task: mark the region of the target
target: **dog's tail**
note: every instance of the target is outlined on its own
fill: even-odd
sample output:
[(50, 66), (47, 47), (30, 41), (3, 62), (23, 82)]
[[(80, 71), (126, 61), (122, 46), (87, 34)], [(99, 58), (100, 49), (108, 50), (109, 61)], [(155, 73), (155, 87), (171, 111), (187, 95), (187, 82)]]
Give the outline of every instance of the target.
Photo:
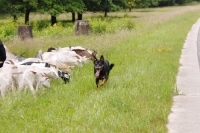
[(110, 71), (114, 66), (114, 64), (110, 64), (109, 69), (110, 67)]

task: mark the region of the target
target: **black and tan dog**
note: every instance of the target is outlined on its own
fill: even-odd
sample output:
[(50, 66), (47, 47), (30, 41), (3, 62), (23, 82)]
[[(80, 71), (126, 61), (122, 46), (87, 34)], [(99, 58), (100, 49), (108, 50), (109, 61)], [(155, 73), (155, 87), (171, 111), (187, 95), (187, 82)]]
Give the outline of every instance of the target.
[[(109, 61), (104, 59), (103, 55), (99, 58), (101, 59), (96, 59), (98, 58), (94, 57), (94, 73), (96, 80), (96, 85), (98, 89), (99, 87), (104, 85), (108, 79), (109, 75), (111, 69), (113, 68), (114, 64), (109, 64)], [(102, 81), (99, 85), (99, 80), (103, 80)]]

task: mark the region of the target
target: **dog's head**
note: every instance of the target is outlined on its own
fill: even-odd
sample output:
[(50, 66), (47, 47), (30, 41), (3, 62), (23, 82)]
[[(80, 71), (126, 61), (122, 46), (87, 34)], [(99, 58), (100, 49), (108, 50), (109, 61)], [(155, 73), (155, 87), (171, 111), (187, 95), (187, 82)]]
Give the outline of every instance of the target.
[(104, 58), (102, 54), (100, 58), (100, 59), (95, 58), (94, 63), (94, 73), (96, 78), (98, 78), (100, 76), (100, 72), (104, 67)]

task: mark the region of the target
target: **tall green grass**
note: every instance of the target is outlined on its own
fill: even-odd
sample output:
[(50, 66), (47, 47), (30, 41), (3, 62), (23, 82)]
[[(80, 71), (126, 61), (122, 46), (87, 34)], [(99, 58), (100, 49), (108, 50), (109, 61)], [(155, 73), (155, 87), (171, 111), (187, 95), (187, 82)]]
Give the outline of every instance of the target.
[[(81, 67), (76, 67), (71, 75), (71, 82), (68, 84), (63, 84), (62, 80), (53, 80), (50, 89), (41, 89), (35, 100), (29, 90), (28, 93), (19, 93), (13, 94), (9, 92), (6, 96), (6, 100), (0, 102), (0, 132), (7, 133), (35, 132), (78, 133), (141, 133), (162, 133), (167, 132), (166, 124), (167, 124), (173, 97), (175, 81), (179, 65), (179, 60), (184, 41), (192, 25), (196, 22), (200, 15), (200, 6), (195, 10), (190, 10), (190, 7), (175, 7), (162, 12), (158, 11), (164, 9), (150, 9), (153, 16), (149, 16), (149, 12), (143, 12), (133, 19), (137, 28), (133, 31), (123, 31), (116, 33), (102, 34), (97, 36), (93, 34), (89, 36), (70, 36), (70, 38), (63, 37), (45, 38), (36, 38), (30, 41), (21, 41), (14, 39), (5, 45), (12, 49), (14, 45), (16, 50), (20, 48), (23, 52), (23, 46), (28, 47), (32, 47), (34, 51), (41, 49), (45, 50), (49, 46), (75, 46), (80, 45), (92, 49), (98, 50), (98, 58), (101, 54), (112, 63), (115, 63), (113, 70), (111, 70), (108, 82), (99, 90), (96, 89), (94, 78), (92, 61), (85, 64)], [(185, 11), (181, 14), (175, 14), (177, 8)], [(158, 18), (151, 21), (146, 19), (152, 17)], [(130, 16), (137, 14), (134, 11)], [(163, 13), (167, 16), (161, 17)]]
[(127, 16), (126, 18), (126, 16), (122, 18), (111, 18), (113, 17), (107, 18), (103, 17), (89, 18), (88, 20), (90, 23), (91, 32), (94, 33), (111, 33), (118, 32), (122, 30), (130, 30), (134, 28), (134, 26), (135, 26), (133, 21)]

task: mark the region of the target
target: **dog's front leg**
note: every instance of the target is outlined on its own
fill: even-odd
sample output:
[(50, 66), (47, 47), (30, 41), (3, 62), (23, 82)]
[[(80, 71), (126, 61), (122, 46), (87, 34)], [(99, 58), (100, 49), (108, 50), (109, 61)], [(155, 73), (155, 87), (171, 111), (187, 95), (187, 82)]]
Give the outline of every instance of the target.
[(96, 84), (97, 88), (99, 88), (99, 84), (98, 86), (99, 82), (99, 78), (96, 78)]
[(106, 83), (106, 79), (104, 78), (101, 83), (100, 86), (102, 86)]

